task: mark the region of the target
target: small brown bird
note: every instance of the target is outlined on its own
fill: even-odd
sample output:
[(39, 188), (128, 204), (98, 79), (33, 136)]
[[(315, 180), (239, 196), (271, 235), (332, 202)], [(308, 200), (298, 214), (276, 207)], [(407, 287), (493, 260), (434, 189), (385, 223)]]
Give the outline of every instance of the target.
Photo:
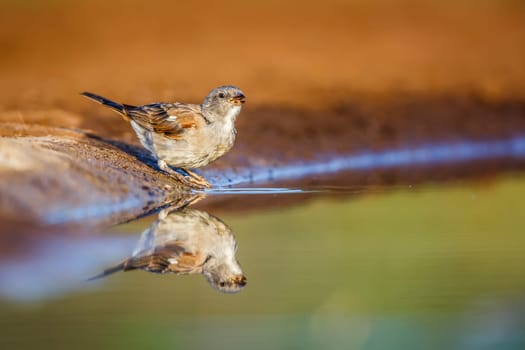
[(187, 208), (175, 211), (169, 208), (160, 212), (158, 219), (148, 229), (143, 232), (135, 249), (131, 256), (120, 263), (107, 269), (99, 275), (95, 276), (91, 280), (101, 278), (116, 272), (140, 269), (150, 272), (164, 274), (203, 274), (210, 285), (215, 289), (225, 293), (238, 293), (246, 284), (246, 279), (236, 258), (237, 243), (230, 228), (219, 219), (203, 211)]
[[(120, 114), (125, 120), (129, 121), (143, 146), (154, 155), (158, 162), (159, 168), (174, 176), (187, 185), (199, 188), (212, 187), (206, 180), (188, 169), (203, 167), (220, 157), (230, 150), (234, 143), (236, 134), (235, 121), (241, 110), (243, 104), (246, 100), (244, 93), (238, 88), (234, 86), (222, 86), (212, 90), (200, 105), (179, 103), (155, 103), (139, 106), (135, 106), (117, 103), (101, 96), (86, 91), (81, 94), (106, 106)], [(184, 174), (170, 167), (181, 168)]]

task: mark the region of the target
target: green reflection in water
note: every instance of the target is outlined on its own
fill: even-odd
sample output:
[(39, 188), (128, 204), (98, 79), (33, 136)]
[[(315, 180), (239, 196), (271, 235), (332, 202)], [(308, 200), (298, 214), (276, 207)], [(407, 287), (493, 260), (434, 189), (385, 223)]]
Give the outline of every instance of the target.
[[(221, 219), (231, 226), (239, 244), (237, 257), (248, 277), (248, 286), (238, 295), (224, 295), (212, 290), (200, 276), (159, 276), (138, 271), (115, 274), (99, 288), (37, 305), (2, 305), (0, 320), (3, 332), (0, 344), (22, 347), (60, 347), (91, 348), (103, 346), (110, 348), (178, 347), (231, 349), (284, 347), (288, 348), (409, 349), (436, 349), (453, 348), (476, 349), (519, 349), (525, 347), (525, 275), (523, 204), (525, 185), (524, 179), (511, 179), (499, 182), (475, 186), (433, 187), (425, 190), (366, 196), (345, 201), (321, 199), (295, 208), (281, 208), (260, 213), (222, 215)], [(146, 220), (144, 224), (127, 225), (139, 233), (152, 221)]]

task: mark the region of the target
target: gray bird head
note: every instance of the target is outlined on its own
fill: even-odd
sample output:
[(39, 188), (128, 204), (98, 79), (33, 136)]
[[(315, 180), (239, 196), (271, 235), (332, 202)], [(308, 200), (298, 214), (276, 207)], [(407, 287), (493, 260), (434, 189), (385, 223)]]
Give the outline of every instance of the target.
[(216, 258), (210, 257), (203, 267), (203, 271), (202, 272), (209, 284), (215, 289), (224, 293), (239, 293), (247, 283), (247, 280), (242, 271), (237, 261), (218, 262)]
[(202, 104), (202, 108), (210, 114), (220, 117), (231, 117), (235, 118), (240, 111), (242, 105), (246, 100), (244, 93), (238, 88), (234, 86), (222, 86), (214, 89), (207, 95)]

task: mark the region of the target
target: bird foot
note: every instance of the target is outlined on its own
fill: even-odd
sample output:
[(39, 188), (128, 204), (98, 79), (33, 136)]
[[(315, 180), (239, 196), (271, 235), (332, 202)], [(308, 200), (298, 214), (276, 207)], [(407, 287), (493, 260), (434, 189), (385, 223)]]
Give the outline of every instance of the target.
[(185, 169), (173, 169), (164, 161), (159, 161), (158, 164), (161, 170), (163, 170), (168, 173), (175, 178), (180, 182), (185, 185), (189, 187), (202, 190), (200, 189), (210, 188), (211, 186), (207, 180), (193, 172), (189, 170)]
[(201, 187), (202, 189), (207, 188), (211, 188), (211, 184), (203, 177), (190, 170), (184, 169), (183, 168), (184, 173), (185, 171), (189, 176), (191, 180), (191, 183)]
[(177, 174), (172, 174), (175, 178), (184, 184), (190, 187), (201, 190), (206, 188), (210, 188), (211, 186), (208, 181), (203, 178), (199, 176), (195, 177), (191, 175), (184, 175), (178, 172), (175, 173)]

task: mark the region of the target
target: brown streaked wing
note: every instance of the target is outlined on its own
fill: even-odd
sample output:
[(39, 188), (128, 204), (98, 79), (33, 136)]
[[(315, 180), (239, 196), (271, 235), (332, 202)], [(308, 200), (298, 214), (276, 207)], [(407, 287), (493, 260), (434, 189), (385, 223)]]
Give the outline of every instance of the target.
[[(152, 254), (140, 256), (134, 257), (125, 262), (123, 270), (126, 271), (136, 269), (142, 269), (150, 272), (159, 273), (167, 273), (186, 274), (199, 273), (203, 262), (202, 255), (198, 253), (194, 254), (186, 252), (181, 241), (172, 241), (165, 245), (156, 247)], [(173, 261), (175, 258), (176, 262)]]
[(186, 252), (177, 257), (177, 263), (169, 265), (169, 271), (174, 273), (183, 274), (187, 274), (200, 273), (202, 268), (203, 260), (202, 254), (198, 253), (198, 252), (194, 254)]
[(127, 271), (137, 269), (142, 269), (150, 272), (159, 273), (165, 273), (170, 263), (164, 256), (155, 254), (153, 255), (149, 255), (133, 258), (129, 260), (125, 266), (124, 271)]
[(168, 268), (171, 263), (168, 259), (176, 258), (184, 252), (184, 249), (179, 241), (173, 241), (166, 245), (156, 247), (153, 253), (149, 254), (144, 253), (138, 253), (138, 255), (127, 260), (124, 264), (123, 270), (126, 271), (136, 269), (143, 269), (151, 272), (160, 273), (164, 273), (168, 271)]
[(204, 121), (200, 110), (200, 106), (196, 105), (183, 104), (179, 103), (169, 104), (158, 103), (132, 108), (125, 108), (125, 113), (128, 116), (142, 127), (148, 130), (153, 131), (166, 137), (174, 139), (180, 139), (181, 135), (187, 130), (193, 128), (199, 128)]

